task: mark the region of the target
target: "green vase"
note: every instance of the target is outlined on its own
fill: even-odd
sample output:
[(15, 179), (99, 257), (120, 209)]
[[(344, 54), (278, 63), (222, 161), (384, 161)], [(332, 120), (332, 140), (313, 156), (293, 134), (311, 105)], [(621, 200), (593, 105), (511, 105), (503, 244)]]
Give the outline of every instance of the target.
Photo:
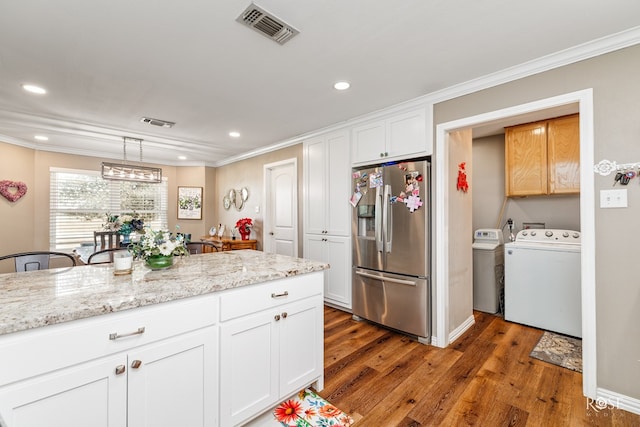
[(166, 256), (162, 255), (155, 255), (149, 257), (145, 260), (146, 264), (153, 270), (157, 270), (166, 268), (170, 267), (173, 263), (173, 259), (174, 259), (173, 255)]

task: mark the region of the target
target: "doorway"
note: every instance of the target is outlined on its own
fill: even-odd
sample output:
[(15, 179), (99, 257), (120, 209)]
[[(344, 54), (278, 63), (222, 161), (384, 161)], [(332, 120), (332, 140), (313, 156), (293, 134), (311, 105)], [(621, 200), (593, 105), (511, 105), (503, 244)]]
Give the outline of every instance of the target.
[(520, 120), (540, 114), (547, 114), (548, 110), (561, 109), (575, 103), (580, 116), (580, 179), (581, 183), (580, 208), (582, 242), (581, 261), (581, 274), (583, 353), (583, 395), (596, 398), (597, 379), (596, 374), (595, 271), (595, 207), (593, 166), (594, 162), (593, 101), (593, 93), (592, 88), (571, 93), (440, 124), (436, 127), (435, 167), (436, 171), (435, 208), (434, 229), (436, 233), (434, 257), (436, 293), (436, 336), (435, 345), (445, 347), (449, 344), (451, 331), (450, 327), (451, 309), (449, 298), (450, 278), (450, 254), (467, 248), (451, 247), (450, 241), (456, 241), (458, 231), (451, 219), (451, 196), (456, 187), (451, 177), (456, 175), (451, 169), (449, 153), (453, 135), (459, 131), (490, 126), (510, 120)]
[(298, 208), (297, 195), (298, 191), (297, 166), (297, 158), (264, 165), (265, 207), (263, 234), (263, 251), (271, 253), (275, 253), (294, 257), (298, 257)]

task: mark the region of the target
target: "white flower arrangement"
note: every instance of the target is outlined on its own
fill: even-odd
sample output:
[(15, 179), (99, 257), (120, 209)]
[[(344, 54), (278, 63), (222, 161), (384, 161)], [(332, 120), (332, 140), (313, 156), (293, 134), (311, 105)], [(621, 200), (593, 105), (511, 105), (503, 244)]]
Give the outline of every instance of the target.
[(149, 257), (162, 255), (165, 256), (177, 256), (188, 255), (183, 235), (181, 234), (174, 236), (167, 230), (156, 231), (148, 229), (146, 233), (142, 235), (139, 241), (130, 245), (128, 249), (136, 258), (144, 259), (148, 259)]

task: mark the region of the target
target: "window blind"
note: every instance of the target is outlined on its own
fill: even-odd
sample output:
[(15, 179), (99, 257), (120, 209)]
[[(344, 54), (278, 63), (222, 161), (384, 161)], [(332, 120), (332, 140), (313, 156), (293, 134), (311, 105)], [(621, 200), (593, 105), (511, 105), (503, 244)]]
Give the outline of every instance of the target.
[(71, 249), (85, 243), (94, 244), (93, 232), (102, 230), (106, 220), (106, 214), (130, 214), (134, 212), (141, 216), (145, 225), (155, 229), (167, 229), (168, 195), (168, 186), (166, 178), (159, 184), (106, 180), (102, 179), (99, 172), (58, 169), (50, 169), (50, 244), (51, 250)]

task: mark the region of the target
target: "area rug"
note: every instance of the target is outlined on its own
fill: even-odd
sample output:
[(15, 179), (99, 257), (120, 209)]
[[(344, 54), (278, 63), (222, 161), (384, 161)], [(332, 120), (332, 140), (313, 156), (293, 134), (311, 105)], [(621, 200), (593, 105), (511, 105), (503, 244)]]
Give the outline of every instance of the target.
[(531, 357), (550, 363), (578, 372), (582, 372), (582, 341), (579, 339), (559, 334), (553, 332), (545, 331), (530, 355)]
[(278, 424), (287, 427), (351, 427), (354, 421), (351, 417), (319, 396), (312, 390), (308, 388), (299, 392), (297, 396), (289, 400), (284, 401), (274, 410), (273, 414)]

